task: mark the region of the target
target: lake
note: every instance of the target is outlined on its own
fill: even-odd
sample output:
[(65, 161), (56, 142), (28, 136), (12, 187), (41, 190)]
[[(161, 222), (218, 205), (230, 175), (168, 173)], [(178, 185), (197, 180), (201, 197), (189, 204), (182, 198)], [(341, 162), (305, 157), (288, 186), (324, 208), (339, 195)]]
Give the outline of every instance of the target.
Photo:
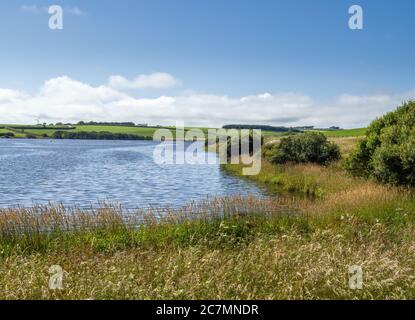
[[(38, 140), (16, 139), (0, 139), (0, 207), (31, 206), (36, 204), (61, 203), (70, 206), (78, 206), (84, 208), (97, 205), (101, 200), (120, 204), (129, 209), (162, 206), (179, 207), (190, 201), (206, 200), (211, 197), (220, 197), (236, 195), (261, 195), (262, 191), (252, 184), (240, 178), (229, 176), (217, 165), (157, 165), (153, 159), (153, 151), (157, 143), (146, 141), (109, 141), (87, 140)], [(215, 153), (206, 153), (207, 157), (217, 157)]]

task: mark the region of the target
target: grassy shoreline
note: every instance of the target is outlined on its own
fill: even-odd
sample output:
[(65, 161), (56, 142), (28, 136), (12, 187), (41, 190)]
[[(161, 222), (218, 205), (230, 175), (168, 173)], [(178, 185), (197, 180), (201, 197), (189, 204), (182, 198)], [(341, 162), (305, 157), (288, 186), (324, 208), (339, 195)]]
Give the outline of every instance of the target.
[[(375, 192), (364, 205), (346, 210), (330, 205), (325, 214), (317, 214), (319, 207), (310, 207), (302, 214), (287, 214), (283, 209), (287, 203), (268, 203), (274, 210), (264, 205), (259, 206), (258, 200), (251, 200), (251, 209), (241, 215), (229, 210), (228, 216), (188, 220), (174, 219), (160, 223), (150, 219), (139, 228), (123, 223), (119, 212), (113, 208), (103, 208), (96, 217), (101, 228), (81, 228), (74, 232), (63, 233), (56, 230), (48, 234), (35, 232), (39, 220), (30, 224), (35, 227), (30, 233), (14, 235), (2, 228), (0, 275), (0, 297), (6, 299), (255, 299), (381, 299), (414, 298), (415, 224), (415, 204), (395, 193), (386, 195)], [(48, 290), (48, 269), (53, 265), (61, 265), (65, 273), (63, 291)], [(348, 268), (353, 265), (361, 265), (364, 271), (364, 290), (351, 290), (348, 286)], [(59, 221), (57, 212), (51, 208), (42, 211), (41, 221)], [(9, 212), (19, 221), (28, 221), (28, 212)], [(91, 216), (79, 211), (81, 219)]]
[[(343, 170), (340, 163), (327, 167), (308, 165), (274, 166), (264, 161), (262, 174), (250, 178), (278, 194), (284, 189), (290, 196), (267, 199), (245, 198), (218, 199), (198, 207), (200, 215), (188, 217), (186, 208), (161, 222), (147, 213), (140, 213), (144, 223), (139, 226), (131, 220), (125, 220), (125, 214), (117, 207), (104, 207), (91, 213), (73, 209), (69, 218), (62, 207), (0, 210), (0, 294), (0, 298), (7, 299), (411, 299), (415, 298), (415, 203), (413, 191), (388, 187), (348, 176)], [(53, 265), (60, 265), (65, 272), (62, 291), (53, 291), (48, 288), (49, 268)], [(355, 264), (363, 268), (363, 290), (349, 289), (349, 268)], [(239, 176), (240, 166), (227, 166), (223, 168)], [(351, 149), (349, 140), (341, 147), (345, 154)], [(76, 229), (64, 228), (69, 225), (77, 225)]]

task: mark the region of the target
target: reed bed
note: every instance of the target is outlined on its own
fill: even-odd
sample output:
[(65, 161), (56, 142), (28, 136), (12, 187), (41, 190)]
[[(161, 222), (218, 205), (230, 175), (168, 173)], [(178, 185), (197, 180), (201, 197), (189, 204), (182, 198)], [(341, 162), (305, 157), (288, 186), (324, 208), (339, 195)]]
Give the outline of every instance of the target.
[(196, 219), (208, 220), (222, 218), (250, 215), (272, 216), (284, 214), (294, 214), (298, 212), (293, 199), (288, 199), (284, 197), (278, 198), (243, 196), (234, 196), (221, 198), (217, 197), (201, 201), (193, 201), (180, 208), (164, 207), (151, 207), (132, 209), (124, 209), (121, 205), (101, 202), (98, 208), (82, 209), (78, 207), (66, 207), (62, 204), (51, 204), (42, 206), (5, 208), (0, 208), (0, 230), (1, 234), (45, 233), (78, 231), (83, 230), (91, 230), (99, 228), (107, 229), (121, 227), (135, 227), (148, 224), (175, 223)]
[[(189, 237), (200, 240), (204, 237), (215, 238), (216, 227), (220, 221), (229, 220), (240, 220), (245, 218), (256, 219), (298, 214), (298, 210), (286, 199), (246, 197), (228, 197), (226, 198), (216, 198), (200, 202), (192, 202), (178, 209), (172, 208), (144, 208), (133, 210), (127, 210), (118, 205), (103, 203), (97, 208), (91, 208), (87, 210), (78, 208), (67, 208), (62, 205), (35, 206), (31, 208), (20, 207), (4, 209), (0, 209), (0, 254), (7, 255), (14, 252), (45, 252), (51, 250), (60, 250), (86, 246), (103, 248), (133, 246), (162, 243), (168, 240), (175, 241), (187, 241)], [(181, 234), (182, 239), (176, 235)]]

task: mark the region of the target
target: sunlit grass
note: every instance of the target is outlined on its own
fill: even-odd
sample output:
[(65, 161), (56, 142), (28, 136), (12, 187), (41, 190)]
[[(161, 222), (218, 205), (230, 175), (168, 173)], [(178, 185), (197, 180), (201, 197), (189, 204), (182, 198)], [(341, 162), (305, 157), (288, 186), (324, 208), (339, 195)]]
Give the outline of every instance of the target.
[(328, 131), (320, 130), (315, 130), (321, 132), (327, 136), (328, 137), (361, 137), (365, 136), (367, 128), (358, 128), (356, 129), (334, 130), (326, 130)]
[[(237, 213), (229, 211), (226, 216), (202, 217), (194, 219), (169, 219), (161, 221), (152, 217), (139, 227), (134, 224), (127, 223), (116, 207), (105, 207), (101, 213), (77, 212), (77, 218), (68, 218), (82, 225), (77, 231), (44, 233), (44, 227), (61, 226), (62, 217), (53, 208), (45, 209), (42, 220), (32, 216), (35, 210), (20, 211), (14, 221), (28, 221), (31, 226), (20, 239), (8, 221), (12, 236), (2, 224), (2, 245), (0, 263), (0, 298), (17, 299), (273, 299), (330, 299), (415, 298), (415, 206), (410, 196), (400, 197), (396, 194), (379, 196), (374, 191), (362, 207), (350, 200), (355, 197), (351, 194), (345, 204), (349, 211), (335, 205), (326, 207), (326, 214), (319, 213), (311, 206), (301, 206), (301, 214), (286, 210), (287, 201), (249, 200), (252, 210)], [(65, 271), (62, 292), (48, 289), (48, 270), (51, 265), (60, 265)], [(359, 264), (364, 270), (364, 286), (362, 290), (351, 290), (348, 285), (348, 267)], [(228, 199), (232, 204), (227, 207), (236, 209), (234, 200)], [(211, 206), (219, 208), (217, 202)]]

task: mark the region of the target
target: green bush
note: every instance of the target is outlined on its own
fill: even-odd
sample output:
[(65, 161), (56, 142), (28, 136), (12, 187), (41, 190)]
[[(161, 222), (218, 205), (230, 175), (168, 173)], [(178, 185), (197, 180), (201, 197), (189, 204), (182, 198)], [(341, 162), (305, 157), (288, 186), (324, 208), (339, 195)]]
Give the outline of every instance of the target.
[(11, 138), (15, 137), (15, 134), (11, 132), (7, 132), (5, 133), (0, 133), (0, 138)]
[(385, 184), (411, 186), (415, 186), (415, 101), (406, 102), (395, 111), (387, 114), (371, 123), (367, 131), (366, 138), (360, 142), (356, 151), (347, 161), (347, 168), (352, 174), (368, 178), (372, 178)]
[(294, 163), (314, 163), (324, 165), (340, 158), (340, 150), (338, 146), (328, 141), (326, 136), (321, 133), (311, 132), (301, 134), (284, 138), (282, 138), (280, 144), (270, 149), (266, 150), (266, 155), (273, 164), (281, 164), (289, 162)]

